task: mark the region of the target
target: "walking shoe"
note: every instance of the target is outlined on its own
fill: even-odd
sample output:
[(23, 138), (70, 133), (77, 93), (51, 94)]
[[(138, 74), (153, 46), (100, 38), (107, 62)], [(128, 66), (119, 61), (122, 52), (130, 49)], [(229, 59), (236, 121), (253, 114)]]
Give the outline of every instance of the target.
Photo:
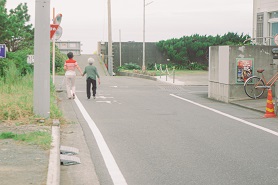
[(94, 99), (97, 97), (93, 96)]

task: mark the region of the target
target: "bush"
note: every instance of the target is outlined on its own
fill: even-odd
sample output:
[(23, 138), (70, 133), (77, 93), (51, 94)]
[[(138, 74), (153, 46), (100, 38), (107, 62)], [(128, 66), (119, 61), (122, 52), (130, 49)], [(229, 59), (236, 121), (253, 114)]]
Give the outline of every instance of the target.
[(132, 63), (126, 63), (120, 67), (119, 66), (117, 70), (119, 71), (122, 70), (131, 70), (135, 69), (136, 70), (140, 70), (141, 68), (138, 64)]
[(189, 63), (186, 67), (187, 69), (192, 70), (205, 70), (207, 67), (199, 63), (196, 62), (193, 62)]
[(32, 73), (33, 69), (33, 65), (28, 64), (27, 61), (27, 55), (31, 55), (33, 53), (33, 49), (31, 48), (29, 49), (19, 50), (15, 52), (7, 52), (7, 58), (3, 59), (0, 60), (0, 77), (3, 77), (7, 75), (7, 71), (9, 64), (14, 63), (18, 71), (19, 75), (23, 76), (27, 74)]
[[(172, 63), (166, 64), (161, 64), (161, 66), (162, 70), (166, 70), (166, 65), (168, 69), (168, 70), (172, 70), (174, 68), (177, 70), (206, 70), (207, 68), (208, 67), (204, 65), (196, 62), (190, 62), (192, 63), (184, 64), (176, 64)], [(155, 64), (150, 64), (147, 69), (150, 70), (155, 70)], [(160, 64), (157, 64), (157, 70), (161, 69), (160, 68)]]
[[(64, 63), (66, 59), (67, 61), (67, 57), (66, 54), (59, 52), (61, 51), (57, 48), (59, 47), (55, 47), (55, 72), (56, 74), (63, 73), (64, 73)], [(52, 45), (51, 47), (50, 62), (50, 70), (52, 74), (52, 56), (53, 54), (52, 49)]]
[[(14, 63), (19, 73), (19, 75), (24, 76), (33, 73), (34, 67), (32, 64), (28, 64), (27, 61), (27, 56), (30, 55), (34, 55), (34, 48), (30, 48), (22, 50), (18, 50), (14, 52), (7, 52), (7, 58), (1, 59), (0, 60), (0, 77), (3, 77), (7, 75), (7, 71), (9, 64)], [(65, 54), (61, 53), (59, 49), (56, 46), (55, 51), (55, 69), (56, 73), (63, 72), (64, 72), (63, 65), (64, 67), (64, 63), (67, 58)], [(50, 71), (52, 74), (52, 51), (51, 49), (50, 58)]]

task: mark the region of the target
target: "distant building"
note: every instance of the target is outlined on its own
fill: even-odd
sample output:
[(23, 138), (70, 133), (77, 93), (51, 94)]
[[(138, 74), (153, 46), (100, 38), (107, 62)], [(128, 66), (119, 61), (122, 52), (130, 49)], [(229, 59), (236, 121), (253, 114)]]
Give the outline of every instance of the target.
[(61, 52), (61, 53), (68, 54), (66, 53), (71, 52), (75, 55), (81, 55), (81, 42), (79, 41), (56, 41), (55, 43), (57, 47), (58, 47)]
[(265, 45), (275, 45), (274, 41), (274, 37), (278, 34), (278, 0), (253, 0), (253, 35), (256, 44)]

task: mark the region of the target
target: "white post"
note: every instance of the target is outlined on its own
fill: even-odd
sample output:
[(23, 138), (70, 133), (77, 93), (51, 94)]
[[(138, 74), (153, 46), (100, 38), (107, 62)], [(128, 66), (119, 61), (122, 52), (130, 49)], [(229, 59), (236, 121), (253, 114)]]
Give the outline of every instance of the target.
[(35, 27), (34, 58), (34, 94), (33, 98), (34, 102), (34, 114), (47, 118), (50, 116), (50, 46), (49, 48), (50, 40), (50, 0), (35, 0)]

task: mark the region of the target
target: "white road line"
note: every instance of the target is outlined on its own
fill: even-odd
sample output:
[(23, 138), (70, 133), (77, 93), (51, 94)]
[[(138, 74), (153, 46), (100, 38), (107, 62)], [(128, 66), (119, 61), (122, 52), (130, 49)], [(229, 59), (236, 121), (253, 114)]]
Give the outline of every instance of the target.
[(208, 93), (208, 91), (188, 91), (188, 93), (192, 94), (203, 93)]
[(200, 104), (184, 98), (178, 96), (173, 94), (171, 94), (169, 95), (179, 99), (183, 100), (198, 106), (209, 110), (222, 115), (232, 119), (236, 120), (245, 124), (256, 128), (264, 131), (274, 135), (277, 136), (278, 136), (278, 133), (274, 131), (264, 127), (260, 126), (257, 125), (252, 123), (239, 118), (233, 116), (217, 110)]
[(110, 98), (108, 99), (113, 98), (115, 97), (107, 97), (103, 96), (99, 95), (101, 96), (97, 96), (97, 98), (105, 99)]
[(95, 102), (102, 103), (106, 103), (111, 104), (111, 101), (97, 101)]
[(76, 95), (75, 99), (75, 102), (79, 108), (84, 118), (87, 122), (94, 136), (99, 148), (105, 162), (106, 166), (108, 170), (114, 185), (127, 185), (127, 183), (120, 170), (116, 162), (101, 133), (97, 127), (95, 123), (91, 118), (88, 113), (79, 100)]

